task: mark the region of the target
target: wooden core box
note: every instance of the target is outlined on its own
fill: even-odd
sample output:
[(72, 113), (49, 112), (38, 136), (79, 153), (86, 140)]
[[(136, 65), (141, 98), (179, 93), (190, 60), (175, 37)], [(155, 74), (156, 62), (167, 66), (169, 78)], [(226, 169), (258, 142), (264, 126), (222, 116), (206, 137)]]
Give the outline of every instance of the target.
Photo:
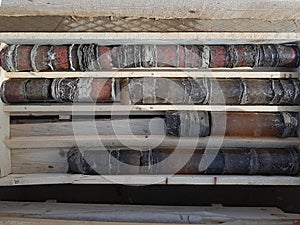
[[(96, 135), (74, 135), (73, 129), (75, 125), (88, 132), (90, 123), (85, 121), (70, 121), (71, 116), (88, 116), (92, 115), (107, 116), (113, 115), (117, 118), (128, 114), (142, 118), (146, 118), (150, 116), (160, 115), (169, 110), (187, 110), (185, 105), (138, 105), (130, 106), (118, 104), (53, 104), (7, 105), (0, 102), (0, 186), (29, 185), (56, 184), (112, 184), (145, 185), (149, 184), (188, 185), (300, 185), (300, 177), (290, 176), (194, 175), (106, 175), (106, 176), (74, 174), (67, 174), (67, 162), (66, 158), (67, 150), (78, 145), (88, 148), (94, 149), (99, 147), (99, 137), (105, 146), (122, 147), (124, 143), (136, 143), (137, 146), (145, 148), (154, 140), (160, 140), (160, 134), (152, 135), (148, 138), (148, 119), (133, 121), (132, 126), (137, 129), (137, 134), (133, 136), (126, 134), (118, 135), (118, 139), (111, 132), (110, 120), (101, 121), (95, 125), (102, 131)], [(209, 32), (189, 33), (181, 32), (179, 33), (1, 33), (0, 42), (7, 44), (85, 44), (94, 43), (102, 45), (135, 44), (205, 44), (209, 45), (220, 44), (261, 44), (300, 43), (300, 33), (251, 33)], [(1, 82), (9, 78), (55, 78), (78, 77), (119, 78), (148, 77), (179, 78), (179, 77), (232, 78), (299, 78), (299, 69), (276, 69), (268, 70), (256, 68), (215, 69), (203, 70), (196, 69), (190, 70), (181, 70), (170, 68), (154, 69), (132, 69), (111, 71), (89, 72), (6, 72), (2, 69), (0, 78)], [(281, 138), (256, 138), (226, 137), (222, 143), (222, 147), (266, 147), (281, 148), (300, 145), (299, 137)], [(228, 105), (197, 105), (192, 107), (193, 110), (212, 111), (216, 112), (221, 111), (272, 112), (286, 111), (291, 112), (300, 112), (300, 106)], [(31, 123), (15, 124), (10, 123), (12, 117), (21, 119), (25, 116), (57, 116), (59, 121), (51, 123), (46, 123), (37, 119)], [(218, 137), (205, 137), (198, 140), (197, 146), (203, 147), (209, 142), (218, 142)], [(177, 142), (175, 137), (167, 137), (161, 142), (162, 146), (172, 146)], [(118, 121), (121, 127), (123, 121)]]

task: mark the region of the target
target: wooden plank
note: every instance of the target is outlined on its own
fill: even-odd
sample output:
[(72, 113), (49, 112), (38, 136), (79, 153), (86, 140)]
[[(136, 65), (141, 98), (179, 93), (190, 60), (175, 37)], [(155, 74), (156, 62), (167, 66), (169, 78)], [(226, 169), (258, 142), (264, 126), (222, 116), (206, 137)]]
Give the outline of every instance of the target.
[(99, 147), (122, 147), (124, 146), (130, 148), (157, 148), (157, 146), (164, 148), (174, 148), (179, 146), (182, 148), (199, 148), (212, 147), (216, 148), (221, 147), (226, 148), (243, 147), (247, 148), (258, 147), (262, 148), (266, 147), (273, 148), (281, 148), (297, 146), (300, 144), (300, 140), (298, 137), (286, 138), (257, 138), (235, 137), (227, 137), (211, 136), (202, 138), (184, 137), (179, 138), (170, 136), (158, 135), (95, 135), (79, 135), (73, 136), (45, 136), (23, 137), (16, 137), (4, 140), (4, 142), (8, 148), (13, 149), (51, 148), (69, 148), (76, 146), (87, 148)]
[(158, 175), (108, 175), (104, 176), (72, 174), (60, 173), (34, 173), (32, 174), (11, 174), (1, 179), (0, 180), (0, 186), (46, 185), (51, 184), (102, 184), (100, 185), (109, 184), (140, 185), (162, 184), (167, 185), (276, 185), (289, 186), (293, 185), (300, 186), (300, 177), (284, 176), (253, 176), (231, 175)]
[[(108, 222), (92, 221), (88, 221), (68, 220), (62, 220), (46, 219), (26, 218), (20, 218), (4, 217), (0, 217), (0, 225), (58, 225), (56, 224), (65, 225), (115, 225), (164, 225), (166, 224), (159, 223), (135, 223), (115, 222)], [(275, 225), (286, 225), (286, 222), (279, 223), (281, 224), (276, 223)], [(174, 223), (170, 223), (170, 225), (174, 225)], [(211, 224), (214, 225), (218, 225), (216, 224)], [(268, 225), (270, 224), (265, 224)]]
[(49, 1), (43, 0), (30, 2), (23, 0), (11, 0), (7, 1), (3, 1), (0, 10), (0, 15), (5, 16), (40, 16), (44, 15), (59, 16), (69, 15), (82, 17), (83, 16), (89, 17), (96, 16), (111, 16), (134, 17), (159, 18), (190, 18), (213, 19), (229, 19), (242, 18), (270, 20), (296, 20), (300, 17), (298, 0), (236, 0), (234, 4), (229, 0), (220, 1), (214, 0), (188, 1), (175, 0), (171, 1), (164, 1), (158, 0), (144, 1), (117, 0), (112, 2), (103, 0), (73, 0), (71, 5), (68, 0), (55, 0)]
[[(7, 138), (9, 138), (10, 120), (9, 114), (3, 110), (4, 105), (1, 100), (0, 103), (0, 177), (2, 177), (8, 175), (11, 171), (10, 152), (10, 150), (5, 146), (4, 141)], [(4, 72), (0, 67), (0, 86), (1, 84), (5, 78), (4, 77)], [(1, 50), (1, 45), (0, 48)]]
[[(300, 218), (300, 214), (295, 214), (285, 213), (278, 208), (264, 207), (224, 207), (220, 205), (214, 205), (210, 207), (192, 206), (175, 206), (131, 205), (111, 205), (89, 204), (59, 203), (10, 202), (0, 202), (0, 221), (4, 217), (15, 219), (19, 217), (29, 219), (67, 220), (94, 221), (108, 222), (108, 224), (121, 222), (130, 223), (143, 223), (192, 224), (220, 224), (243, 220), (249, 221), (272, 222), (294, 221)], [(57, 221), (59, 225), (61, 223)]]
[(131, 44), (246, 44), (253, 43), (251, 44), (278, 43), (288, 43), (300, 41), (300, 33), (294, 32), (283, 32), (279, 33), (269, 32), (173, 32), (166, 33), (160, 32), (159, 33), (153, 32), (121, 32), (123, 33), (96, 32), (92, 33), (88, 32), (84, 33), (84, 39), (81, 33), (28, 33), (1, 33), (0, 42), (4, 42), (8, 44), (69, 44), (73, 43), (82, 44), (94, 43), (104, 45)]
[[(34, 112), (27, 114), (29, 113), (23, 113), (19, 112), (21, 113), (10, 113), (11, 116), (41, 116), (45, 115), (50, 116), (72, 116), (72, 113), (68, 112), (62, 112), (64, 113), (58, 112), (54, 112), (44, 113), (40, 112), (34, 113)], [(165, 116), (165, 112), (163, 111), (154, 111), (150, 112), (144, 111), (132, 111), (134, 112), (130, 112), (130, 116), (156, 116), (160, 117)], [(94, 116), (107, 116), (111, 114), (111, 112), (103, 111), (101, 111), (95, 112)], [(128, 116), (128, 112), (120, 111), (118, 112), (113, 112), (114, 116)], [(86, 112), (82, 111), (84, 112), (76, 112), (77, 115), (88, 115), (92, 113), (90, 112)]]
[(95, 120), (85, 120), (79, 121), (79, 119), (75, 119), (69, 122), (44, 123), (22, 124), (12, 124), (10, 128), (10, 132), (11, 137), (15, 137), (46, 136), (60, 136), (85, 135), (112, 135), (117, 134), (124, 135), (128, 134), (139, 135), (161, 135), (165, 134), (165, 129), (164, 120), (160, 118), (155, 118), (149, 119), (145, 118), (137, 119), (119, 119), (115, 118), (114, 120), (107, 119)]
[(159, 115), (163, 111), (183, 111), (187, 110), (202, 111), (212, 111), (217, 112), (230, 111), (265, 112), (278, 112), (283, 111), (296, 112), (300, 112), (300, 106), (282, 106), (260, 105), (122, 105), (98, 104), (94, 105), (88, 104), (76, 104), (72, 105), (68, 104), (44, 104), (36, 105), (33, 104), (29, 105), (3, 105), (3, 111), (11, 114), (26, 115), (30, 114), (51, 115), (67, 114), (76, 115), (83, 114), (92, 115), (96, 115), (100, 113), (108, 115), (118, 115), (119, 113), (123, 114), (128, 115), (132, 113), (151, 112), (160, 112)]
[[(114, 222), (104, 222), (86, 221), (60, 220), (44, 219), (20, 218), (4, 217), (0, 217), (0, 225), (54, 225), (58, 224), (65, 225), (82, 225), (80, 224), (87, 225), (166, 225), (166, 223), (134, 223)], [(252, 225), (294, 225), (296, 224), (292, 221), (256, 221), (241, 220), (237, 221), (231, 221), (230, 225), (231, 224), (235, 224)], [(205, 225), (208, 223), (196, 223), (199, 225)], [(219, 225), (219, 223), (214, 224), (210, 223), (209, 225)], [(175, 223), (167, 223), (169, 225), (175, 225)], [(176, 223), (176, 224), (180, 224), (187, 225), (187, 224), (180, 223)]]
[(249, 71), (241, 70), (242, 69), (236, 70), (231, 69), (225, 70), (205, 70), (207, 71), (199, 70), (179, 70), (175, 69), (169, 70), (156, 70), (158, 69), (151, 70), (142, 69), (138, 70), (117, 70), (109, 71), (87, 72), (6, 72), (5, 75), (6, 78), (63, 78), (84, 77), (107, 78), (121, 78), (150, 77), (173, 78), (185, 77), (198, 78), (299, 78), (299, 72), (280, 72), (276, 71), (270, 72), (258, 72), (247, 69)]
[[(88, 221), (68, 220), (62, 220), (46, 219), (26, 218), (20, 218), (4, 217), (0, 217), (0, 225), (58, 225), (56, 224), (65, 225), (147, 225), (145, 224), (152, 225), (164, 225), (166, 224), (158, 223), (135, 223), (115, 222), (108, 222), (92, 221)], [(282, 221), (282, 224), (275, 224), (277, 225), (286, 225), (286, 221), (285, 224)], [(174, 223), (169, 224), (173, 225)], [(268, 225), (270, 224), (265, 224)]]
[(48, 148), (44, 149), (28, 149), (24, 150), (16, 149), (11, 152), (12, 173), (20, 174), (35, 173), (67, 173), (68, 169), (67, 157), (67, 153), (69, 149), (57, 148), (54, 149)]

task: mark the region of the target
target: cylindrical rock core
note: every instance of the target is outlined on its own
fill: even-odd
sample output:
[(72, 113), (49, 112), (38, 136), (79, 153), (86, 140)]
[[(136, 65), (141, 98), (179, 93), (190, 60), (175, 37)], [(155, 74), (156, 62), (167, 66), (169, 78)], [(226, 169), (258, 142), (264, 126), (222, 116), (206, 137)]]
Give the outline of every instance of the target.
[[(298, 120), (297, 113), (287, 112), (258, 112), (260, 113), (252, 112), (226, 112), (225, 117), (223, 112), (211, 112), (211, 135), (223, 135), (227, 136), (248, 137), (275, 137), (284, 138), (289, 137), (296, 136), (299, 123)], [(224, 123), (224, 117), (226, 123), (225, 134), (224, 129), (219, 125)]]
[(298, 123), (298, 118), (297, 113), (281, 112), (271, 113), (273, 112), (262, 112), (258, 113), (254, 112), (211, 112), (211, 113), (199, 111), (168, 111), (165, 120), (167, 134), (175, 136), (200, 137), (204, 137), (209, 135), (214, 136), (227, 136), (250, 137), (276, 137), (283, 138), (295, 136), (297, 135)]
[(229, 68), (236, 67), (290, 67), (294, 68), (299, 66), (300, 50), (296, 45), (277, 45), (273, 44), (255, 45), (156, 45), (130, 45), (108, 46), (102, 46), (94, 44), (85, 44), (81, 45), (75, 44), (69, 45), (9, 45), (0, 52), (0, 65), (7, 71), (96, 71), (117, 68), (146, 67), (144, 68), (157, 67), (196, 68), (209, 68), (225, 67)]
[(231, 105), (300, 105), (300, 83), (298, 79), (213, 79), (199, 78), (195, 79), (191, 78), (181, 78), (173, 79), (145, 77), (146, 78), (141, 78), (123, 79), (122, 83), (122, 92), (128, 92), (122, 100), (123, 104), (192, 104)]
[(109, 102), (114, 100), (113, 92), (113, 88), (112, 79), (83, 78), (67, 78), (65, 79), (54, 79), (51, 86), (52, 94), (53, 98), (58, 102), (105, 102), (105, 101)]
[[(78, 148), (71, 148), (68, 153), (67, 157), (69, 168), (69, 173), (90, 174), (100, 174), (104, 175), (111, 174), (199, 174), (225, 174), (264, 175), (300, 175), (300, 152), (297, 148), (279, 149), (248, 149), (244, 148), (228, 149), (220, 149), (218, 152), (201, 149), (196, 149), (193, 154), (188, 157), (182, 168), (177, 168), (176, 162), (184, 158), (186, 153), (184, 150), (175, 153), (172, 149), (156, 149), (145, 151), (141, 151), (125, 149), (102, 151), (79, 150)], [(174, 157), (171, 162), (167, 161), (170, 156)], [(209, 157), (210, 161), (207, 160)]]
[(2, 83), (0, 92), (1, 100), (5, 103), (20, 103), (41, 102), (53, 102), (53, 99), (51, 95), (51, 85), (52, 79), (43, 79), (37, 78), (39, 79), (11, 79), (7, 80)]
[(211, 130), (210, 123), (210, 117), (209, 112), (199, 111), (167, 111), (166, 114), (165, 122), (166, 126), (166, 130), (168, 135), (183, 137), (204, 137), (209, 135)]
[(10, 79), (3, 82), (1, 88), (1, 98), (4, 103), (19, 103), (42, 102), (109, 102), (114, 101), (115, 96), (114, 83), (114, 79), (83, 78), (73, 78), (41, 79), (37, 79)]

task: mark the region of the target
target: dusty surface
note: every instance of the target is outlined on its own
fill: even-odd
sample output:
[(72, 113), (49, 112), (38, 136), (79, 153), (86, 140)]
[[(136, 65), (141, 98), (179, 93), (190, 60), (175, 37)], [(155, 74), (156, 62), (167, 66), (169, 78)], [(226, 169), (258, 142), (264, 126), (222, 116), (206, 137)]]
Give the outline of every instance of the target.
[(2, 4), (0, 8), (0, 15), (12, 15), (16, 16), (25, 15), (67, 15), (92, 17), (97, 16), (119, 16), (163, 18), (190, 18), (213, 19), (225, 19), (250, 18), (274, 20), (300, 19), (300, 1), (296, 0), (235, 0), (234, 3), (230, 0), (218, 1), (220, 0), (193, 0), (189, 1), (175, 0), (168, 1), (166, 0), (150, 0), (146, 1), (134, 0), (117, 0), (113, 1), (101, 0), (72, 0), (74, 1), (62, 0), (2, 0)]
[(81, 17), (59, 16), (32, 16), (14, 17), (0, 16), (0, 32), (33, 31), (39, 32), (44, 31), (55, 31), (62, 32), (66, 31), (75, 32), (85, 31), (94, 32), (145, 32), (149, 31), (158, 32), (187, 32), (206, 31), (204, 32), (217, 31), (250, 32), (254, 31), (259, 32), (300, 32), (300, 20), (275, 20), (271, 21), (267, 20), (243, 19), (221, 19), (213, 20), (193, 19), (189, 18), (183, 19), (158, 19), (140, 18), (118, 17)]

